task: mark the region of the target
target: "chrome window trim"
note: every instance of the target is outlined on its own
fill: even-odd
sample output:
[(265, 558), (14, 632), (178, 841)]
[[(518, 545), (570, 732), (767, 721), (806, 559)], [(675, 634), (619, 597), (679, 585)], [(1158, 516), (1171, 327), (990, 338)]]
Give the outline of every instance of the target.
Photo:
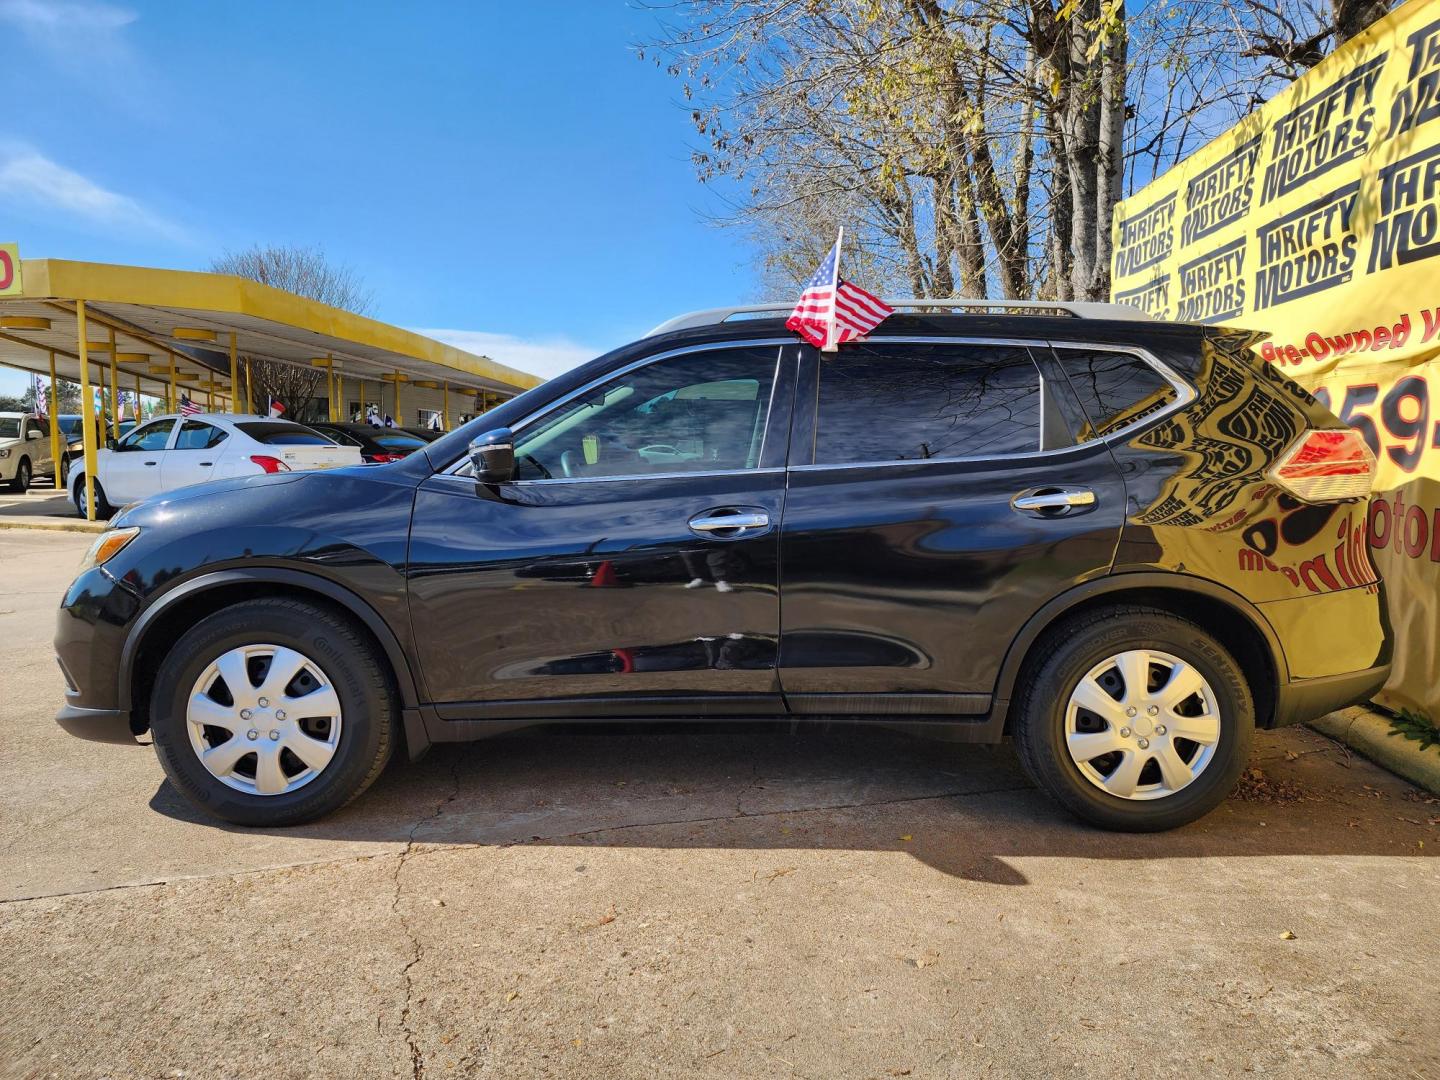
[[(1108, 445), (1138, 427), (1152, 423), (1185, 407), (1198, 397), (1196, 391), (1170, 368), (1147, 350), (1139, 346), (1049, 339), (933, 336), (881, 336), (864, 338), (862, 343), (997, 345), (1048, 349), (1053, 353), (1060, 349), (1067, 349), (1123, 353), (1135, 356), (1156, 371), (1177, 392), (1177, 400), (1165, 408), (1128, 424), (1099, 438), (1057, 449), (1005, 454), (838, 463), (819, 463), (787, 466), (792, 471), (814, 471), (880, 467), (1026, 460), (1072, 453), (1097, 443)], [(1037, 366), (1043, 392), (1044, 379)], [(816, 431), (819, 424), (817, 400)]]
[[(729, 476), (742, 477), (781, 474), (787, 471), (783, 466), (736, 470), (715, 470), (581, 477), (540, 478), (508, 481), (505, 486), (519, 486), (591, 483), (632, 482), (647, 480), (657, 480)], [(471, 476), (454, 473), (436, 473), (432, 478), (462, 482), (469, 488), (477, 482)]]
[[(510, 426), (511, 434), (517, 434), (535, 421), (583, 394), (632, 371), (673, 357), (721, 349), (776, 346), (777, 354), (766, 418), (766, 435), (762, 438), (761, 457), (763, 461), (764, 437), (768, 437), (768, 426), (774, 399), (774, 392), (783, 358), (783, 346), (797, 344), (797, 339), (792, 337), (771, 337), (699, 344), (681, 347), (645, 356), (606, 373), (550, 402)], [(724, 475), (736, 473), (753, 473), (772, 470), (747, 469), (669, 474), (629, 474), (613, 477), (561, 478), (509, 481), (523, 484), (569, 482), (580, 480), (618, 480), (656, 478), (673, 475)], [(459, 475), (459, 470), (468, 464), (468, 454), (463, 456), (436, 476)]]

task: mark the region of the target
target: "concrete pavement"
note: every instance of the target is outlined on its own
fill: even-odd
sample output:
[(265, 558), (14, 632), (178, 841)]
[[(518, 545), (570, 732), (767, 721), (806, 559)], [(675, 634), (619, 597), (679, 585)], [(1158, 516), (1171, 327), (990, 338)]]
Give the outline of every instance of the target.
[(242, 830), (199, 819), (168, 787), (150, 749), (80, 743), (52, 724), (61, 684), (49, 648), (55, 603), (89, 538), (18, 531), (0, 533), (0, 671), (0, 1076), (305, 1076), (966, 1077), (1235, 1075), (1420, 1077), (1440, 1072), (1440, 1036), (1433, 1019), (1440, 802), (1305, 729), (1259, 735), (1253, 768), (1237, 796), (1196, 826), (1160, 836), (1105, 835), (1072, 822), (1025, 783), (1008, 748), (948, 746), (865, 732), (671, 731), (612, 735), (523, 733), (433, 752), (420, 765), (394, 765), (370, 793), (333, 818), (291, 831)]

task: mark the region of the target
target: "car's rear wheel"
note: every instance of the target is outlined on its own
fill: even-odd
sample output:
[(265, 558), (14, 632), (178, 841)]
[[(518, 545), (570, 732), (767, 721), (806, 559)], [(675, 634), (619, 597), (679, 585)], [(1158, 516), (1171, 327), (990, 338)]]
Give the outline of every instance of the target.
[(205, 618), (180, 638), (159, 669), (152, 698), (151, 726), (155, 750), (171, 783), (195, 806), (225, 820), (248, 826), (284, 826), (313, 819), (338, 809), (363, 792), (381, 772), (397, 739), (397, 709), (386, 673), (372, 645), (349, 620), (324, 607), (268, 597), (235, 605)]
[(1070, 620), (1047, 635), (1022, 673), (1015, 702), (1014, 736), (1023, 767), (1040, 787), (1082, 819), (1104, 828), (1132, 831), (1161, 831), (1194, 821), (1216, 807), (1233, 788), (1246, 763), (1255, 723), (1252, 696), (1238, 663), (1215, 638), (1197, 625), (1167, 612), (1151, 608), (1111, 607)]

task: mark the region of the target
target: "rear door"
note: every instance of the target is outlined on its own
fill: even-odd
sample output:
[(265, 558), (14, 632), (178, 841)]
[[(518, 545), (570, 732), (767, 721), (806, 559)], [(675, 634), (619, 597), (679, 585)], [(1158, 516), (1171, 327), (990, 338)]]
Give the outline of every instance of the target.
[(781, 541), (782, 581), (781, 684), (790, 709), (801, 714), (979, 714), (988, 708), (1005, 651), (1026, 620), (1057, 593), (1109, 570), (1124, 518), (1124, 486), (1105, 442), (1077, 443), (1075, 398), (1044, 343), (878, 339), (823, 356), (809, 349), (800, 391)]
[(173, 448), (165, 453), (161, 469), (162, 489), (166, 491), (214, 479), (216, 465), (228, 435), (224, 430), (214, 425), (193, 419), (184, 419)]

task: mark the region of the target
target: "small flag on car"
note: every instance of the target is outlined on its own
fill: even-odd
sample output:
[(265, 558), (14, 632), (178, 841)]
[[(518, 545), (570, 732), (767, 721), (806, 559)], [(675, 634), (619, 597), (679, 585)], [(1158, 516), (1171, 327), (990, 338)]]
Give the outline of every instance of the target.
[(268, 415), (272, 418), (278, 418), (284, 415), (285, 407), (280, 400), (273, 397), (269, 399)]
[(188, 416), (200, 413), (202, 410), (200, 406), (189, 398), (188, 394), (182, 396), (179, 406), (179, 412), (183, 415)]
[(864, 290), (840, 278), (839, 265), (843, 234), (842, 227), (834, 246), (809, 280), (785, 326), (814, 346), (828, 352), (836, 351), (841, 343), (863, 337), (895, 310)]

